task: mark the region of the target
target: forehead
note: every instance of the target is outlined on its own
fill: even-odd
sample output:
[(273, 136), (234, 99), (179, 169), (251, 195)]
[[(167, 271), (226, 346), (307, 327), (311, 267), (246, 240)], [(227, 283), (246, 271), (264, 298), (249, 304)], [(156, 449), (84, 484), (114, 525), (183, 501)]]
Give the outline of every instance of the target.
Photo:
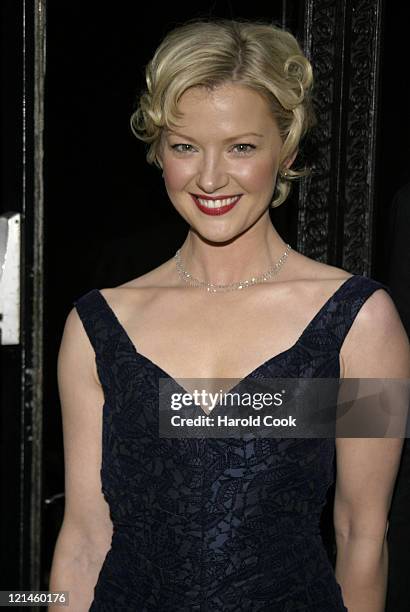
[(261, 94), (246, 86), (235, 84), (225, 84), (211, 90), (204, 87), (193, 87), (184, 92), (178, 102), (178, 110), (183, 113), (182, 123), (178, 123), (178, 127), (188, 126), (197, 127), (204, 123), (210, 127), (219, 124), (245, 127), (254, 131), (265, 128), (267, 123), (275, 122), (266, 98)]

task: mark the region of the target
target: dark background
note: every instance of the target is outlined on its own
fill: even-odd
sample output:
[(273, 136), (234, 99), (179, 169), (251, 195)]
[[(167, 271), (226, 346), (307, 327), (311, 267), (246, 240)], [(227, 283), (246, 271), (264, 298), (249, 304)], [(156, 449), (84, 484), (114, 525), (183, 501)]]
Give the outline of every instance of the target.
[[(186, 236), (187, 226), (174, 211), (163, 186), (160, 170), (145, 161), (146, 146), (132, 135), (129, 124), (137, 93), (144, 83), (144, 67), (167, 30), (186, 20), (201, 16), (276, 20), (280, 23), (285, 10), (286, 23), (297, 36), (301, 25), (301, 2), (246, 2), (179, 3), (150, 10), (135, 2), (107, 3), (49, 0), (47, 7), (47, 62), (45, 108), (45, 298), (44, 451), (43, 589), (48, 589), (48, 576), (54, 544), (62, 518), (64, 481), (61, 418), (56, 375), (57, 354), (65, 320), (75, 298), (94, 287), (100, 288), (118, 285), (155, 267), (173, 255)], [(410, 137), (408, 71), (407, 67), (409, 10), (406, 3), (385, 2), (379, 112), (379, 134), (377, 156), (377, 248), (373, 278), (384, 281), (387, 277), (389, 250), (388, 226), (390, 205), (396, 191), (410, 179)], [(2, 172), (6, 175), (14, 162), (8, 145), (12, 144), (13, 117), (17, 114), (8, 91), (2, 90)], [(295, 243), (297, 190), (293, 190), (292, 198), (272, 214), (272, 219), (284, 239)], [(13, 84), (13, 31), (2, 31), (2, 80)], [(8, 192), (2, 192), (2, 211), (12, 208), (13, 184), (8, 181)], [(8, 2), (9, 23), (12, 3)]]

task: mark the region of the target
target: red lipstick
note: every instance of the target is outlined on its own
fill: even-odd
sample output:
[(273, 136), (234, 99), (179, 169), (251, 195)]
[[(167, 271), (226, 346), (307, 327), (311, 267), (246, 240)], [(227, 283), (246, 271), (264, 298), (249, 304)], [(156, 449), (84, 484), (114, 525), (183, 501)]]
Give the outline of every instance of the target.
[[(198, 199), (194, 194), (190, 194), (199, 210), (204, 213), (211, 216), (221, 215), (226, 213), (232, 209), (235, 206), (242, 196), (240, 195), (237, 196), (235, 201), (229, 204), (215, 208), (208, 207), (201, 204)], [(202, 196), (201, 195), (201, 199), (206, 200), (217, 200), (229, 199), (236, 196), (216, 197)]]

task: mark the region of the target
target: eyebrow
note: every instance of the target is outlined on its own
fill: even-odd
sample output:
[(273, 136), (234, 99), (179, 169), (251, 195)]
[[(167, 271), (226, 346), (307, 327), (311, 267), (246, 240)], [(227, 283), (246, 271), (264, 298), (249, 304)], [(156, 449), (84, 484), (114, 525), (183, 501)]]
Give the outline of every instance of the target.
[[(249, 132), (247, 133), (241, 134), (236, 136), (230, 137), (224, 140), (223, 142), (226, 143), (243, 138), (243, 137), (252, 135), (260, 138), (264, 138), (265, 137), (261, 134), (253, 132)], [(185, 139), (194, 141), (195, 139), (187, 135), (186, 135), (176, 132), (169, 130), (169, 135), (179, 136), (180, 137), (185, 138)]]

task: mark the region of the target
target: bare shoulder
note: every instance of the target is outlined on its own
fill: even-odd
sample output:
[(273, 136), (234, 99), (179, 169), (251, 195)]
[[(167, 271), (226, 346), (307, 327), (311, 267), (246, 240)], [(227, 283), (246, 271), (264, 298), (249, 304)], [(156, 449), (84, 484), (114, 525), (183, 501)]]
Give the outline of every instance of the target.
[[(343, 378), (370, 378), (374, 377), (395, 378), (410, 378), (410, 353), (409, 340), (396, 307), (388, 292), (382, 287), (376, 289), (365, 301), (359, 310), (343, 342), (340, 353)], [(308, 297), (320, 294), (322, 300), (329, 296), (349, 278), (354, 275), (341, 268), (317, 262), (297, 253), (294, 262), (298, 265), (299, 274), (302, 278), (313, 282), (302, 282), (303, 291), (311, 285), (311, 294), (308, 288)]]
[(67, 316), (65, 322), (60, 344), (58, 357), (59, 363), (64, 360), (72, 360), (74, 364), (78, 363), (79, 356), (84, 361), (90, 362), (94, 355), (93, 349), (86, 331), (80, 317), (76, 307), (72, 307)]
[(302, 279), (323, 281), (335, 279), (336, 280), (346, 278), (353, 275), (342, 268), (317, 261), (293, 249), (287, 263), (289, 274)]
[(394, 303), (388, 292), (382, 287), (376, 289), (366, 300), (359, 310), (343, 344), (341, 353), (343, 364), (344, 377), (350, 378), (410, 378), (410, 347), (409, 340), (400, 316)]
[(380, 287), (375, 289), (371, 295), (366, 300), (359, 310), (351, 329), (350, 337), (368, 336), (378, 338), (387, 342), (389, 338), (392, 334), (401, 334), (404, 330), (399, 314), (393, 300), (386, 289)]
[(123, 314), (126, 315), (129, 308), (142, 307), (157, 297), (164, 289), (176, 286), (176, 281), (172, 274), (173, 270), (173, 259), (170, 259), (159, 266), (142, 275), (115, 287), (98, 289), (108, 303), (119, 315)]
[[(173, 264), (172, 259), (165, 262), (147, 273), (118, 286), (97, 289), (109, 306), (122, 321), (126, 322), (135, 312), (139, 312), (157, 296), (161, 288), (170, 284), (170, 270)], [(92, 372), (95, 382), (100, 383), (96, 367), (94, 348), (91, 343), (89, 336), (82, 322), (77, 308), (73, 307), (67, 316), (60, 346), (58, 363), (65, 372), (71, 364), (74, 371), (81, 362), (82, 371)]]
[(95, 353), (89, 337), (77, 310), (76, 307), (72, 307), (66, 318), (60, 342), (57, 359), (57, 373), (60, 386), (66, 382), (69, 387), (76, 384), (80, 379), (91, 384), (96, 384), (100, 389), (100, 383), (96, 367)]
[[(395, 304), (386, 289), (381, 287), (375, 289), (359, 309), (341, 347), (340, 354), (342, 378), (410, 378), (410, 347), (408, 337)], [(316, 262), (297, 253), (299, 261), (294, 262), (299, 263), (302, 276), (313, 283), (302, 283), (303, 291), (301, 298), (307, 294), (306, 301), (319, 295), (322, 302), (349, 278), (354, 275), (341, 268)]]
[(294, 278), (301, 286), (310, 287), (312, 291), (323, 295), (323, 297), (329, 297), (342, 283), (353, 275), (342, 268), (316, 261), (294, 250), (293, 255), (293, 261), (288, 272), (289, 277)]

